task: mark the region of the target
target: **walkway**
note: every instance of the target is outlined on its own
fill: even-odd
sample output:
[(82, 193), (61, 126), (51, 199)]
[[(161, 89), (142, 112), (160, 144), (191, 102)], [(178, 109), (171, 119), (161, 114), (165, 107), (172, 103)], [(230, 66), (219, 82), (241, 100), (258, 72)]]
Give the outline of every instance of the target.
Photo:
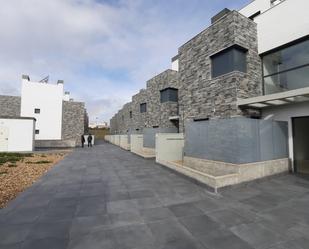
[(257, 248), (262, 249), (309, 248), (309, 181), (290, 175), (277, 177), (270, 180), (252, 183), (231, 189), (218, 196), (209, 193), (202, 187), (156, 164), (151, 160), (145, 160), (110, 144), (101, 144), (93, 148), (78, 149), (68, 156), (28, 190), (23, 193), (6, 208), (0, 211), (0, 248), (55, 249), (167, 249), (238, 249)]

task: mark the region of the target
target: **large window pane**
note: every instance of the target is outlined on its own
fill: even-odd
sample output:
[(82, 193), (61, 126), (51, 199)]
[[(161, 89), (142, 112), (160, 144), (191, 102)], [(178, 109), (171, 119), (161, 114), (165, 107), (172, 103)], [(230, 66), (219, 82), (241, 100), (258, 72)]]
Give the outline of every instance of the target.
[(227, 49), (216, 54), (211, 57), (212, 63), (212, 77), (217, 77), (228, 73), (234, 71), (246, 72), (246, 50), (242, 48), (237, 46), (233, 46), (233, 47)]
[(264, 84), (265, 94), (270, 94), (280, 92), (297, 89), (305, 87), (309, 87), (309, 66), (304, 67), (293, 70), (277, 74), (270, 76), (264, 77)]
[(146, 103), (142, 103), (141, 105), (140, 103), (140, 112), (143, 113), (147, 111), (147, 104)]
[(276, 73), (277, 73), (307, 64), (309, 64), (309, 40), (307, 40), (297, 44), (281, 50), (270, 54), (263, 57), (263, 70), (264, 76), (270, 75)]
[(160, 99), (161, 103), (168, 102), (168, 101), (177, 102), (178, 100), (178, 90), (174, 88), (167, 88), (165, 89), (160, 91)]

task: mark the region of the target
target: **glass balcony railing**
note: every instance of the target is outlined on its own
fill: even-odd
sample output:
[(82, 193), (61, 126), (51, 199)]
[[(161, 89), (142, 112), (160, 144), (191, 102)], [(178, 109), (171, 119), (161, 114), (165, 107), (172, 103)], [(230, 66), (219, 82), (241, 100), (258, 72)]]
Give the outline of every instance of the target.
[(266, 95), (281, 92), (298, 89), (300, 88), (309, 87), (309, 65), (307, 65), (307, 66), (283, 72), (269, 76), (264, 77), (264, 92)]

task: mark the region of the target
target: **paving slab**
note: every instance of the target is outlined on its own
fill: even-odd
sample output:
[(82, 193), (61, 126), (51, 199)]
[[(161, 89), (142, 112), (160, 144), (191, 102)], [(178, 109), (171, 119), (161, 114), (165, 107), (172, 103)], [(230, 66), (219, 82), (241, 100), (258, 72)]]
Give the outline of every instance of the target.
[(28, 248), (61, 249), (95, 249), (99, 248), (124, 249), (241, 249), (253, 248), (260, 249), (292, 248), (296, 249), (309, 248), (309, 177), (293, 175), (284, 175), (227, 189), (216, 196), (203, 187), (178, 174), (166, 169), (152, 160), (147, 160), (107, 143), (102, 143), (91, 148), (76, 149), (48, 172), (38, 181), (15, 199), (4, 209), (0, 210), (0, 248), (24, 249)]

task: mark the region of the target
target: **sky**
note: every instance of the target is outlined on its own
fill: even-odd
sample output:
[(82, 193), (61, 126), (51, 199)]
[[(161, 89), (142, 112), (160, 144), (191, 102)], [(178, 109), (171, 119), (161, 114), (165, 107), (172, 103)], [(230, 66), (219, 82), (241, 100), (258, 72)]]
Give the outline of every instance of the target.
[(0, 95), (20, 95), (21, 79), (22, 74), (29, 75), (32, 81), (38, 81), (49, 75), (50, 83), (55, 83), (60, 79), (64, 80), (65, 90), (70, 92), (75, 101), (84, 101), (91, 121), (108, 121), (125, 103), (130, 102), (133, 95), (146, 86), (146, 81), (163, 71), (171, 67), (171, 58), (177, 54), (178, 47), (209, 26), (210, 18), (225, 7), (238, 10), (252, 0), (119, 0), (10, 0), (1, 2), (0, 15)]

